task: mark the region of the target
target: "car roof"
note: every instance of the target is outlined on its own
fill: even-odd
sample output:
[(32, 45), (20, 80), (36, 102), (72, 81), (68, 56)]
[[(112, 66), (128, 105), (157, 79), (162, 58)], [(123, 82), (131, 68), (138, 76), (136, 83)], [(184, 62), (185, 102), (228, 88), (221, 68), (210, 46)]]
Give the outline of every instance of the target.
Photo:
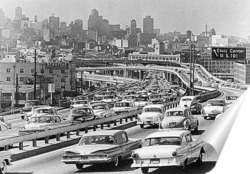
[(91, 105), (93, 107), (94, 106), (107, 105), (109, 104), (102, 102), (99, 103), (95, 103)]
[(162, 137), (181, 137), (185, 134), (187, 134), (191, 132), (187, 130), (181, 130), (167, 129), (169, 130), (164, 130), (157, 132), (155, 132), (147, 136), (146, 138)]
[(61, 118), (61, 115), (55, 115), (48, 114), (44, 115), (37, 115), (31, 116), (31, 118), (44, 117), (56, 117), (57, 116)]
[(50, 106), (46, 106), (44, 107), (39, 107), (34, 110), (45, 109), (50, 109), (55, 108)]
[(163, 104), (151, 104), (144, 107), (145, 108), (149, 108), (153, 107), (158, 108), (165, 107), (165, 105)]
[(167, 110), (167, 112), (172, 111), (183, 111), (189, 108), (183, 107), (175, 107), (177, 108), (172, 108)]
[(84, 135), (85, 136), (102, 135), (111, 135), (112, 136), (120, 132), (126, 132), (123, 130), (99, 130), (101, 131), (96, 131), (90, 132)]
[(83, 109), (87, 108), (85, 109), (92, 109), (88, 106), (75, 106), (77, 107), (73, 107), (71, 110)]

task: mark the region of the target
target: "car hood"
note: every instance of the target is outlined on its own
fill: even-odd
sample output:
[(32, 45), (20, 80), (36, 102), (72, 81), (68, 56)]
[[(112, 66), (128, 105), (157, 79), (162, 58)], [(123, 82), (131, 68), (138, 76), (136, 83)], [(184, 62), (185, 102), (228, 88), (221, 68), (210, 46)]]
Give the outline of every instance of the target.
[(147, 101), (138, 101), (134, 102), (136, 106), (138, 106), (143, 105), (143, 106), (147, 104)]
[(114, 148), (118, 147), (116, 146), (118, 145), (108, 145), (103, 144), (99, 145), (79, 145), (73, 148), (66, 150), (65, 151), (65, 152), (69, 152), (77, 154), (86, 155), (96, 152), (103, 151), (107, 152), (115, 150)]
[(36, 124), (32, 123), (28, 123), (30, 124), (25, 124), (25, 129), (41, 129), (41, 127), (46, 126), (48, 126), (52, 124), (50, 123), (38, 123)]
[(175, 123), (176, 126), (173, 127), (183, 127), (183, 123), (186, 119), (185, 117), (181, 116), (167, 116), (169, 117), (164, 117), (164, 119), (162, 121), (162, 127), (165, 128), (172, 128), (173, 126), (169, 124), (171, 123)]
[(139, 158), (143, 158), (141, 159), (148, 158), (164, 158), (173, 157), (172, 154), (177, 149), (181, 146), (175, 145), (156, 145), (154, 146), (149, 146), (138, 149), (133, 152), (137, 154), (138, 154)]

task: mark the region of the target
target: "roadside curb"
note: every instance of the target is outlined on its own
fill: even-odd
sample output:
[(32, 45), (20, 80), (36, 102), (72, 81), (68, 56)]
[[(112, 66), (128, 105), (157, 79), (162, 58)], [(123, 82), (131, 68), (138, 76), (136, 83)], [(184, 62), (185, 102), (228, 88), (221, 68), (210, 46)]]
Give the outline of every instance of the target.
[[(81, 137), (77, 138), (70, 140), (59, 143), (54, 144), (49, 146), (43, 147), (33, 150), (25, 152), (20, 153), (18, 154), (14, 154), (11, 156), (12, 162), (20, 160), (31, 157), (39, 155), (56, 150), (70, 146), (74, 145), (78, 143)], [(118, 130), (122, 130), (130, 128), (134, 126), (136, 126), (136, 121), (132, 121), (132, 122), (117, 126), (111, 128), (106, 130), (113, 130), (117, 129)]]

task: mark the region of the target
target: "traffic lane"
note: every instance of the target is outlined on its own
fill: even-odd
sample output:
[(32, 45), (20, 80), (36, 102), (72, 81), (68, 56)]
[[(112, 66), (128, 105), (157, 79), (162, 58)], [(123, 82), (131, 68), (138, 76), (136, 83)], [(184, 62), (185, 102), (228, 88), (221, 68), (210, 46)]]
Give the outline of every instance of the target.
[[(23, 114), (18, 113), (20, 114), (16, 114), (5, 116), (4, 117), (6, 122), (11, 123), (12, 129), (18, 129), (19, 127), (24, 125), (25, 123), (26, 125), (26, 121), (22, 119), (21, 120), (21, 115)], [(64, 109), (57, 111), (59, 115), (60, 113), (63, 117), (67, 117), (69, 114), (70, 109), (68, 107), (67, 109)]]
[[(83, 173), (114, 173), (114, 174), (141, 173), (140, 169), (131, 168), (132, 160), (130, 159), (122, 161), (120, 165), (116, 168), (109, 165), (104, 165), (92, 166), (90, 165), (86, 166), (81, 170), (76, 169), (75, 165), (67, 165), (61, 162), (61, 158), (64, 150), (71, 147), (66, 147), (68, 148), (61, 149), (45, 154), (37, 156), (14, 162), (12, 166), (8, 168), (9, 174), (25, 174), (29, 173), (42, 174), (46, 173), (59, 174)], [(142, 129), (138, 126), (136, 126), (126, 130), (130, 138), (143, 139), (151, 133), (158, 131), (158, 128), (154, 126), (148, 126), (144, 128), (146, 129)], [(204, 156), (204, 160), (206, 161), (202, 167), (198, 169), (196, 165), (190, 165), (188, 170), (193, 171), (198, 171), (202, 172), (206, 169), (211, 169), (211, 164), (215, 163), (217, 157), (212, 148), (206, 148), (206, 153)], [(207, 127), (211, 124), (212, 120), (207, 120), (201, 119), (200, 130), (202, 133), (206, 127)], [(171, 173), (180, 172), (184, 172), (180, 169), (175, 167), (171, 167), (166, 169), (167, 171), (171, 171)], [(150, 169), (150, 171), (158, 173), (166, 170), (162, 169)], [(197, 139), (199, 135), (194, 135), (194, 139)]]

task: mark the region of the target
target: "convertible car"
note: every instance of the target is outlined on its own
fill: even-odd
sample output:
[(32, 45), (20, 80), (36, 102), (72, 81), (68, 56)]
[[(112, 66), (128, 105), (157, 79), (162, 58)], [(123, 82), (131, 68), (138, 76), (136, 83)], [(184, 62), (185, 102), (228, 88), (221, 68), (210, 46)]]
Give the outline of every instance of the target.
[(143, 174), (148, 173), (149, 168), (155, 168), (173, 166), (181, 166), (185, 170), (188, 164), (195, 161), (197, 164), (202, 165), (202, 156), (205, 151), (204, 147), (202, 142), (198, 143), (192, 140), (190, 131), (184, 130), (166, 130), (164, 131), (156, 132), (149, 135), (146, 138), (141, 149), (134, 150), (131, 156), (133, 159), (133, 163), (130, 167), (137, 168), (141, 168)]
[(198, 131), (199, 122), (197, 117), (192, 115), (191, 110), (185, 107), (176, 107), (178, 108), (173, 108), (166, 111), (165, 116), (161, 123), (160, 124), (160, 128), (164, 129), (173, 128), (180, 128), (190, 130)]
[(128, 136), (125, 130), (103, 130), (101, 131), (96, 131), (85, 134), (79, 141), (78, 145), (65, 151), (65, 153), (62, 157), (62, 161), (66, 164), (75, 164), (78, 169), (82, 169), (85, 164), (93, 164), (108, 163), (112, 163), (115, 167), (119, 165), (120, 160), (125, 159), (131, 156), (132, 151), (142, 146), (141, 140), (136, 140), (128, 139)]

